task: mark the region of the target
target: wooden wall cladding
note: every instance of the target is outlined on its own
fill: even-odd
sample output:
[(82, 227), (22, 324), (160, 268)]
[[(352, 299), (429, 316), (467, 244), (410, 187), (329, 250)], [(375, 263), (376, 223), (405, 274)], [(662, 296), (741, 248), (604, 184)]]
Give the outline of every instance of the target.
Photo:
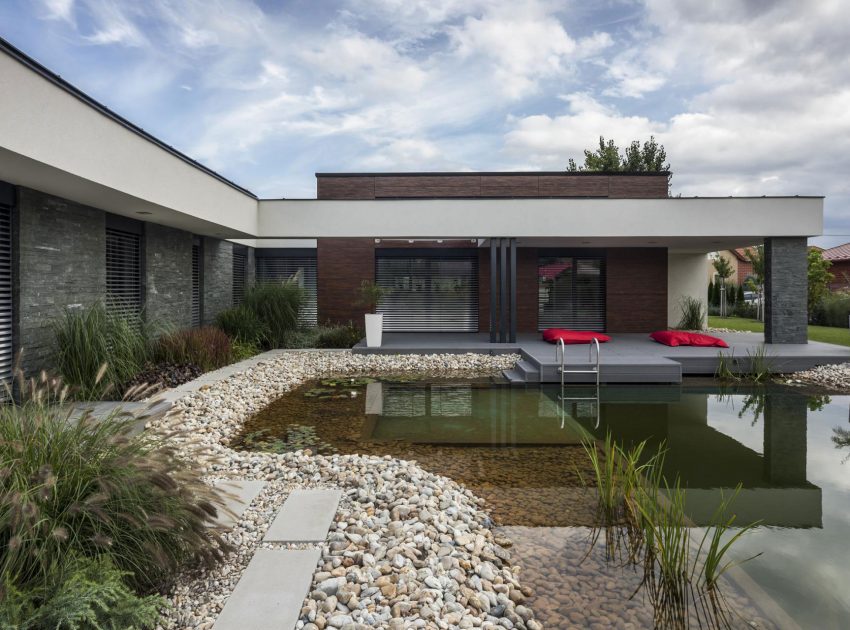
[(327, 322), (344, 323), (351, 321), (357, 326), (362, 327), (365, 308), (358, 305), (360, 283), (364, 280), (374, 281), (375, 264), (374, 259), (374, 239), (352, 238), (325, 238), (317, 240), (317, 304), (319, 325)]
[(667, 248), (611, 248), (607, 250), (606, 269), (606, 328), (607, 332), (636, 333), (646, 333), (667, 328)]
[(624, 198), (663, 198), (668, 196), (668, 179), (666, 175), (602, 175), (572, 174), (566, 172), (562, 174), (553, 173), (541, 174), (502, 174), (364, 175), (341, 176), (323, 175), (317, 177), (317, 198), (339, 200), (395, 198), (536, 198), (601, 197)]

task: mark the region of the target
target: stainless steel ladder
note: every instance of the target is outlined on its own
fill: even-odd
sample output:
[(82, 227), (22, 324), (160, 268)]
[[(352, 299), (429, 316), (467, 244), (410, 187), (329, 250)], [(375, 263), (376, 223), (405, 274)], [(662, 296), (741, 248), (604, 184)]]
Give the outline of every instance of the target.
[[(558, 398), (561, 404), (561, 428), (564, 429), (565, 419), (565, 414), (564, 403), (568, 401), (591, 401), (595, 403), (596, 413), (596, 419), (594, 428), (598, 428), (600, 423), (600, 346), (597, 339), (593, 338), (589, 344), (588, 364), (593, 365), (593, 352), (595, 347), (596, 357), (595, 367), (584, 370), (565, 370), (565, 344), (562, 339), (558, 339), (555, 350), (556, 356), (556, 361), (559, 367), (557, 369), (560, 375), (561, 391)], [(569, 397), (565, 395), (565, 374), (596, 374), (595, 391), (596, 396), (586, 397)]]

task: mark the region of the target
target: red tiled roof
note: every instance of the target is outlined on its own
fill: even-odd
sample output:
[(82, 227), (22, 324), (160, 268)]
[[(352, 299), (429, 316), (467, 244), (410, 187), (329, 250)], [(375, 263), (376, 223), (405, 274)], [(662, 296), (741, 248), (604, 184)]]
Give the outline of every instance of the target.
[(742, 261), (746, 261), (748, 260), (745, 253), (748, 249), (751, 249), (748, 247), (746, 248), (738, 248), (732, 251), (737, 258)]
[(844, 243), (846, 244), (839, 245), (835, 247), (823, 250), (822, 254), (824, 259), (829, 260), (845, 260), (850, 259), (850, 243)]

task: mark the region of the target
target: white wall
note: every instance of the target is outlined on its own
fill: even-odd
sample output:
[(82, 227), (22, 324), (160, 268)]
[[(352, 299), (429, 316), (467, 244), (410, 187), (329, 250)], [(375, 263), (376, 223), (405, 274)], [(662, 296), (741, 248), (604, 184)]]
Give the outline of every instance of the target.
[(668, 253), (668, 326), (674, 327), (679, 323), (681, 316), (679, 303), (682, 297), (691, 296), (701, 300), (705, 305), (707, 298), (708, 280), (706, 276), (706, 254), (696, 254)]
[(8, 55), (0, 54), (0, 143), (3, 150), (0, 156), (0, 179), (131, 216), (141, 210), (164, 213), (153, 220), (147, 215), (134, 217), (168, 224), (171, 212), (220, 226), (227, 235), (257, 235), (257, 200), (190, 164), (110, 118)]

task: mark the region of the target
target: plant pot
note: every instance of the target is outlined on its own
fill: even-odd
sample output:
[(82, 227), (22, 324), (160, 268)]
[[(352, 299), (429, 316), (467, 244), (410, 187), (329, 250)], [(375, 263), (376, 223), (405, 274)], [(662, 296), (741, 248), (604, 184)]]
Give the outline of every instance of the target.
[(365, 314), (366, 343), (367, 347), (380, 347), (382, 339), (383, 319), (383, 313), (379, 314)]

